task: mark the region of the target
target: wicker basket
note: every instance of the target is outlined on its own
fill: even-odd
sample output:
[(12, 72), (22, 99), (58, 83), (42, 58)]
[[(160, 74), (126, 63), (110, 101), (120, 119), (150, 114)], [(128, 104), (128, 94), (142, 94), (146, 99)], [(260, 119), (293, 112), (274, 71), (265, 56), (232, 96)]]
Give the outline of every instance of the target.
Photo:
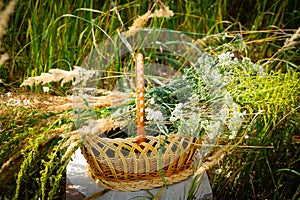
[(187, 179), (193, 172), (193, 157), (196, 150), (196, 146), (200, 141), (187, 136), (182, 136), (174, 134), (167, 136), (147, 137), (150, 141), (137, 144), (135, 138), (119, 139), (102, 138), (98, 136), (90, 136), (86, 139), (82, 148), (83, 154), (89, 165), (89, 170), (93, 178), (98, 184), (107, 189), (127, 191), (135, 191), (145, 189), (154, 189), (152, 188), (163, 186), (164, 182), (161, 173), (163, 173), (165, 180), (168, 185)]
[(82, 151), (89, 165), (91, 175), (96, 181), (102, 187), (114, 190), (135, 191), (145, 189), (151, 189), (157, 187), (163, 186), (165, 182), (169, 185), (187, 179), (193, 172), (193, 159), (196, 149), (196, 145), (201, 141), (188, 136), (182, 136), (173, 134), (154, 137), (146, 136), (144, 125), (145, 112), (144, 89), (144, 75), (143, 54), (137, 54), (136, 59), (136, 84), (137, 106), (137, 138), (132, 138), (122, 139), (118, 138), (112, 139), (90, 134), (85, 139)]

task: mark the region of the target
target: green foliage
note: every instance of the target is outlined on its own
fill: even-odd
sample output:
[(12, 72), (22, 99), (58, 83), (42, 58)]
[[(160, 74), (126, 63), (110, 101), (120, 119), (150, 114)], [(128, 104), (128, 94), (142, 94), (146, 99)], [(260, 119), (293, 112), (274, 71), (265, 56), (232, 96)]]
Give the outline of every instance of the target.
[(240, 75), (235, 79), (237, 80), (232, 80), (229, 90), (233, 96), (234, 100), (238, 103), (244, 106), (245, 109), (251, 114), (258, 112), (263, 112), (262, 116), (266, 125), (271, 121), (274, 127), (281, 117), (282, 117), (295, 107), (297, 103), (297, 95), (299, 94), (300, 84), (299, 73), (283, 73), (280, 71), (261, 75), (246, 75), (242, 73), (236, 73)]
[[(249, 113), (248, 118), (254, 122), (252, 125), (245, 125), (238, 136), (245, 137), (242, 147), (246, 150), (237, 149), (229, 154), (223, 162), (221, 166), (221, 174), (214, 174), (213, 181), (213, 186), (218, 199), (239, 198), (238, 191), (242, 191), (246, 198), (256, 198), (260, 196), (265, 198), (282, 199), (298, 199), (300, 191), (298, 187), (299, 183), (299, 178), (296, 172), (287, 174), (280, 169), (284, 168), (293, 169), (298, 173), (300, 168), (299, 155), (299, 144), (293, 143), (292, 138), (298, 131), (300, 126), (299, 119), (298, 121), (300, 104), (299, 97), (300, 94), (299, 73), (281, 73), (280, 71), (262, 75), (248, 75), (239, 71), (239, 76), (234, 79), (229, 87), (229, 90), (235, 101), (241, 105)], [(252, 150), (246, 148), (253, 147)]]
[(0, 197), (12, 199), (56, 199), (65, 193), (61, 186), (65, 178), (64, 176), (67, 164), (70, 158), (71, 153), (66, 159), (62, 160), (62, 158), (66, 152), (66, 148), (62, 145), (67, 142), (67, 138), (61, 138), (60, 135), (71, 130), (73, 123), (68, 120), (68, 112), (56, 114), (57, 113), (47, 113), (29, 108), (24, 108), (1, 105), (1, 115), (0, 120), (1, 124), (0, 141), (0, 163), (1, 169), (0, 184)]

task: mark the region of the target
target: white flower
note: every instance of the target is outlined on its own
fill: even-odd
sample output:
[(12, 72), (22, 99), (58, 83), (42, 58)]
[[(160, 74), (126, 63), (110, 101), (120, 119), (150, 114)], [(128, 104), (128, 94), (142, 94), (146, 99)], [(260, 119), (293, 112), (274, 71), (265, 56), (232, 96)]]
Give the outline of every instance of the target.
[[(198, 61), (198, 64), (202, 65), (203, 64), (207, 64), (207, 61), (212, 62), (213, 62), (213, 59), (209, 54), (205, 53), (200, 57), (199, 56), (197, 63)], [(210, 58), (211, 58), (212, 58), (211, 60)]]
[(160, 111), (156, 111), (150, 108), (146, 108), (146, 110), (145, 110), (147, 114), (147, 115), (146, 119), (150, 121), (164, 121), (162, 113)]
[(181, 118), (182, 112), (183, 103), (180, 103), (176, 105), (175, 108), (171, 113), (170, 121), (174, 122), (175, 121)]
[(7, 94), (8, 99), (9, 98), (11, 97), (11, 93), (9, 91)]
[(231, 52), (224, 52), (226, 53), (222, 53), (217, 56), (219, 61), (218, 65), (222, 67), (230, 65), (232, 63), (232, 59), (234, 56), (235, 55)]
[(46, 93), (48, 93), (50, 89), (48, 88), (50, 87), (44, 86), (43, 88), (43, 92)]
[[(237, 115), (239, 112), (239, 108), (238, 104), (234, 103), (232, 103), (232, 109)], [(240, 114), (241, 114), (241, 113), (240, 112)]]
[(226, 176), (226, 178), (229, 178), (232, 172), (231, 170)]
[(253, 65), (253, 63), (252, 63), (250, 58), (246, 57), (245, 56), (242, 60), (242, 64), (249, 65)]

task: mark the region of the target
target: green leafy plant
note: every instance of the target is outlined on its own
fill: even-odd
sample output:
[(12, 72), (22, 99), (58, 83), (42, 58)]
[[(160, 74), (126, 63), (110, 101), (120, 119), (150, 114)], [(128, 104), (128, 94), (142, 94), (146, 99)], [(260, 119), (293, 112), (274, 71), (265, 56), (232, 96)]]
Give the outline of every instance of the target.
[[(283, 191), (278, 181), (283, 179), (274, 172), (287, 164), (284, 163), (289, 163), (288, 159), (292, 159), (297, 163), (298, 158), (287, 153), (298, 144), (292, 144), (292, 137), (296, 132), (299, 127), (299, 123), (292, 122), (299, 114), (299, 73), (290, 73), (274, 72), (259, 74), (261, 73), (252, 74), (235, 69), (236, 75), (230, 84), (228, 89), (234, 99), (248, 114), (247, 119), (256, 121), (252, 125), (245, 127), (239, 136), (245, 138), (242, 146), (245, 150), (241, 150), (237, 149), (229, 154), (220, 166), (220, 174), (215, 174), (213, 180), (215, 189), (220, 198), (236, 198), (238, 194), (234, 191), (247, 191), (248, 198), (252, 198), (260, 196), (278, 198), (276, 197), (287, 198), (296, 198), (300, 190), (294, 187), (294, 192)], [(259, 187), (261, 182), (265, 182), (264, 187)], [(253, 150), (247, 150), (247, 145)], [(287, 157), (281, 157), (284, 153)], [(268, 193), (271, 189), (274, 193)], [(266, 181), (271, 178), (272, 181)], [(287, 180), (285, 184), (289, 184)]]

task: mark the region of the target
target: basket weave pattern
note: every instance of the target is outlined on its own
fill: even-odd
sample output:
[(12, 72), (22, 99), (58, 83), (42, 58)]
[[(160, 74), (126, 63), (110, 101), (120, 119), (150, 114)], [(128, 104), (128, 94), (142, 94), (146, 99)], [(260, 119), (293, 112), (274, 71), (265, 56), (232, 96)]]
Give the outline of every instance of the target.
[(149, 136), (147, 137), (148, 141), (140, 144), (135, 144), (136, 138), (130, 138), (123, 139), (117, 138), (113, 139), (107, 138), (102, 138), (96, 135), (90, 136), (85, 139), (82, 149), (83, 154), (88, 162), (91, 175), (96, 181), (100, 185), (105, 188), (116, 190), (131, 191), (135, 191), (143, 189), (151, 189), (157, 187), (163, 186), (164, 182), (161, 176), (161, 171), (163, 174), (168, 185), (187, 179), (193, 172), (193, 157), (197, 147), (194, 144), (201, 142), (188, 136), (183, 136), (174, 134), (170, 134), (168, 137), (164, 136), (159, 136), (155, 137)]

